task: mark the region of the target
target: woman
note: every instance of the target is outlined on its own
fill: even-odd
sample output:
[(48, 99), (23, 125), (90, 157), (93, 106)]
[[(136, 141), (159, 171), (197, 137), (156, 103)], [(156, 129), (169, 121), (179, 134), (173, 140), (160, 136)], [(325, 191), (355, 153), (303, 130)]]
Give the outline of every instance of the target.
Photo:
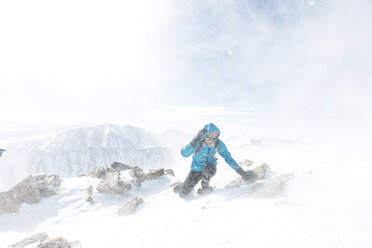
[(202, 194), (213, 190), (213, 188), (209, 186), (209, 181), (216, 173), (217, 158), (215, 157), (216, 151), (223, 157), (227, 164), (246, 180), (255, 180), (256, 175), (252, 170), (244, 171), (236, 162), (232, 157), (225, 144), (219, 139), (220, 130), (212, 123), (206, 125), (203, 129), (198, 132), (197, 136), (194, 137), (191, 142), (181, 149), (182, 156), (187, 157), (193, 154), (192, 160), (191, 169), (185, 181), (182, 185), (179, 192), (180, 197), (185, 197), (190, 194), (190, 193), (197, 183), (201, 180), (201, 184), (202, 188), (198, 189), (198, 194)]

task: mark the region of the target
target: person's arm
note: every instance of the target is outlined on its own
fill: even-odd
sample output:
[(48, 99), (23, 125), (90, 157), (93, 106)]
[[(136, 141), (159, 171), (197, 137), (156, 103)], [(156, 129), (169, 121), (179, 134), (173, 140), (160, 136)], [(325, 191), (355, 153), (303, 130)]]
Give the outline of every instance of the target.
[(192, 140), (192, 141), (183, 148), (181, 150), (181, 155), (185, 157), (187, 157), (194, 153), (199, 147), (202, 140), (207, 131), (205, 128), (202, 128), (198, 133)]
[(240, 167), (237, 163), (232, 157), (230, 153), (227, 149), (226, 145), (220, 140), (219, 141), (218, 148), (218, 152), (228, 165), (236, 171)]
[(181, 150), (181, 154), (183, 157), (187, 157), (194, 153), (196, 151), (196, 147), (195, 149), (190, 143), (188, 144), (184, 147)]
[(245, 171), (242, 169), (232, 157), (230, 153), (227, 149), (226, 145), (220, 140), (219, 139), (218, 152), (218, 153), (223, 157), (227, 164), (237, 172), (243, 179), (247, 181), (251, 181), (256, 179), (256, 175), (253, 170), (252, 172), (251, 170)]

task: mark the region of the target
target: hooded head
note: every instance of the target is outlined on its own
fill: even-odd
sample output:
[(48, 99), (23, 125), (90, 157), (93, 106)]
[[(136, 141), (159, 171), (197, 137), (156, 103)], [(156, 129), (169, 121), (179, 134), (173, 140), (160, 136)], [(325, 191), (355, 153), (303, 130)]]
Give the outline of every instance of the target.
[(215, 124), (211, 123), (210, 124), (206, 124), (204, 127), (206, 130), (206, 132), (203, 138), (203, 139), (208, 135), (213, 133), (213, 137), (214, 135), (217, 139), (220, 134), (220, 131)]

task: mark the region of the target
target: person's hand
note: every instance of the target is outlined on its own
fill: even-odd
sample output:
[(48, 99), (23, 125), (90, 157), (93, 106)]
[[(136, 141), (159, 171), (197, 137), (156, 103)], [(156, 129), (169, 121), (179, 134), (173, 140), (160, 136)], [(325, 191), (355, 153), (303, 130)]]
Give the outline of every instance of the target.
[(257, 179), (257, 175), (256, 174), (253, 170), (249, 170), (245, 171), (240, 167), (235, 171), (241, 176), (242, 176), (243, 180), (246, 181), (255, 181)]
[(203, 137), (207, 131), (204, 127), (203, 129), (201, 129), (198, 133), (192, 140), (190, 143), (195, 149), (196, 147), (200, 142)]

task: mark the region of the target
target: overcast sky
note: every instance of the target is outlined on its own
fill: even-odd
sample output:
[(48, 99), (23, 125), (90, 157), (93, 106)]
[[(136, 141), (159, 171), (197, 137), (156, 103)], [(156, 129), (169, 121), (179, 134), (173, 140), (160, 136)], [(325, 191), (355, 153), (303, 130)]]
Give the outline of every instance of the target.
[(193, 126), (210, 122), (279, 127), (335, 127), (358, 129), (369, 128), (372, 91), (372, 2), (367, 0), (347, 1), (305, 1), (301, 0), (245, 1), (196, 1), (192, 0), (126, 1), (14, 1), (0, 2), (0, 127), (18, 127), (24, 125), (94, 123), (107, 122), (119, 124), (130, 124), (148, 127), (158, 126), (171, 128), (182, 123)]

